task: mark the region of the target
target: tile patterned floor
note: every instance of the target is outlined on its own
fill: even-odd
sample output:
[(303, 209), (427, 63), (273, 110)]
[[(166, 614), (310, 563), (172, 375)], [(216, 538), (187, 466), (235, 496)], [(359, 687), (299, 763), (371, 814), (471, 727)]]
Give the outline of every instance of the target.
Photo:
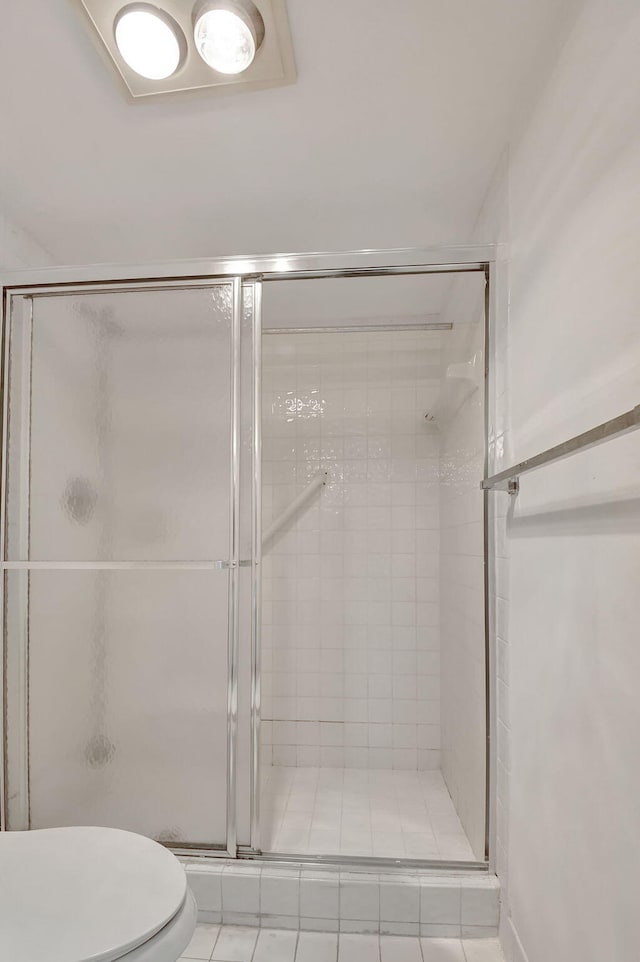
[(470, 962), (505, 962), (496, 939), (469, 940), (445, 939), (424, 939), (396, 936), (382, 936), (320, 933), (199, 924), (192, 940), (181, 960), (212, 960), (216, 962), (354, 962)]
[(425, 858), (429, 859), (476, 860), (443, 779), (439, 771), (397, 771), (349, 769), (274, 767), (264, 772), (262, 798), (263, 850), (284, 853)]

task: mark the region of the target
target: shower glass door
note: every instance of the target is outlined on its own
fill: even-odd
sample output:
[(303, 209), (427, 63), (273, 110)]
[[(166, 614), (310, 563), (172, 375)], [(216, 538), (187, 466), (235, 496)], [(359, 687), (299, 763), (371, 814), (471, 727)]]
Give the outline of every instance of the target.
[(6, 825), (12, 829), (88, 824), (126, 828), (178, 846), (234, 849), (229, 773), (233, 774), (229, 705), (234, 712), (230, 655), (236, 642), (238, 531), (238, 373), (241, 289), (239, 280), (196, 286), (161, 286), (13, 297), (6, 340), (6, 492), (3, 513), (5, 651)]

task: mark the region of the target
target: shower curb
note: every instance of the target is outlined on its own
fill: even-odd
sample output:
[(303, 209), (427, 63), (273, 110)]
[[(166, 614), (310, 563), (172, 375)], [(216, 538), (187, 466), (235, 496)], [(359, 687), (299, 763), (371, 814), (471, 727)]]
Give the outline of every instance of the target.
[(261, 862), (184, 858), (183, 862), (190, 887), (195, 897), (201, 922), (313, 931), (384, 934), (444, 938), (494, 938), (498, 933), (500, 898), (500, 887), (497, 878), (492, 874), (436, 873), (427, 871), (373, 872), (334, 866), (310, 867), (306, 865), (277, 866)]

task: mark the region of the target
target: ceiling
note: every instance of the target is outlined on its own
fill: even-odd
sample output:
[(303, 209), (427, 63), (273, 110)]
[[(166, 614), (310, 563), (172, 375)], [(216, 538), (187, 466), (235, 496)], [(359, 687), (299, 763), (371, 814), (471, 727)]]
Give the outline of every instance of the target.
[(240, 253), (397, 247), (466, 242), (517, 103), (541, 67), (561, 4), (556, 0), (320, 0), (289, 0), (288, 6), (299, 80), (292, 86), (267, 91), (177, 97), (170, 101), (129, 105), (115, 73), (98, 52), (74, 0), (33, 0), (5, 3), (0, 38), (0, 208), (46, 248), (56, 263), (135, 262)]

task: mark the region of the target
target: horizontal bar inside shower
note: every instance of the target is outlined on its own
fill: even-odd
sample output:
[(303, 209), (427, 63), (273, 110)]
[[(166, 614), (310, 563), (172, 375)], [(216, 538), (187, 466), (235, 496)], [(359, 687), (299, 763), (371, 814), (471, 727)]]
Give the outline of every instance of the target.
[(333, 334), (342, 334), (385, 332), (405, 332), (416, 331), (420, 332), (429, 331), (452, 330), (454, 324), (450, 323), (432, 322), (434, 323), (410, 324), (358, 325), (347, 324), (339, 326), (291, 327), (269, 328), (263, 328), (263, 334), (322, 334), (326, 333)]
[[(21, 560), (0, 562), (0, 570), (128, 570), (227, 570), (233, 566), (229, 560), (215, 559), (217, 560), (183, 561), (83, 561), (78, 560), (50, 561), (35, 561)], [(238, 561), (237, 567), (247, 567), (251, 566), (251, 561), (247, 559)]]
[(640, 404), (622, 414), (602, 423), (593, 428), (521, 462), (497, 474), (483, 479), (480, 486), (486, 490), (498, 489), (507, 491), (511, 494), (517, 494), (519, 487), (519, 477), (523, 474), (539, 468), (545, 465), (565, 459), (577, 452), (594, 447), (612, 438), (626, 434), (640, 427)]
[(267, 544), (279, 530), (285, 526), (295, 515), (299, 509), (310, 497), (314, 492), (327, 483), (328, 471), (322, 471), (317, 474), (294, 500), (270, 526), (264, 534), (262, 540), (263, 546)]

